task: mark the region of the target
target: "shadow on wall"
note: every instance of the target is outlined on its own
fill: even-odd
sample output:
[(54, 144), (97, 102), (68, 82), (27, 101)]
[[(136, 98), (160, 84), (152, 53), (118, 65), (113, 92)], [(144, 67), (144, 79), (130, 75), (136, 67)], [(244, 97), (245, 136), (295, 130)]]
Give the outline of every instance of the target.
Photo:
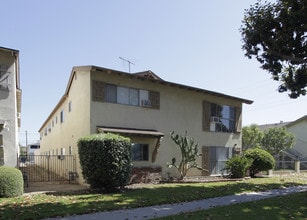
[(10, 90), (6, 89), (1, 88), (1, 84), (0, 87), (0, 100), (7, 99), (9, 95), (9, 91)]

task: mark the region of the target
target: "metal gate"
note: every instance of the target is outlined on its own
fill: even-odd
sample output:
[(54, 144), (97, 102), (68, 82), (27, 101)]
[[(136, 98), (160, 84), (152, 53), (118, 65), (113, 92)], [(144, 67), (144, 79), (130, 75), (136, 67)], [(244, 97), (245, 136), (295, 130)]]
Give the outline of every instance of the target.
[(76, 177), (78, 177), (76, 171), (76, 162), (75, 155), (28, 155), (24, 156), (19, 156), (18, 161), (18, 168), (22, 171), (24, 178), (25, 182), (50, 182), (67, 181), (72, 182), (76, 181)]

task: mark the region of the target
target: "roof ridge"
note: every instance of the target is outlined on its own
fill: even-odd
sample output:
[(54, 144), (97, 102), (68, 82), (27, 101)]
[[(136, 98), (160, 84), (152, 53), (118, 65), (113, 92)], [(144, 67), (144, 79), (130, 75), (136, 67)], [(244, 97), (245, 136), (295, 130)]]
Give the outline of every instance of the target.
[(135, 73), (132, 74), (135, 75), (145, 77), (158, 80), (164, 81), (163, 79), (156, 74), (150, 70), (146, 70), (148, 71), (144, 71)]

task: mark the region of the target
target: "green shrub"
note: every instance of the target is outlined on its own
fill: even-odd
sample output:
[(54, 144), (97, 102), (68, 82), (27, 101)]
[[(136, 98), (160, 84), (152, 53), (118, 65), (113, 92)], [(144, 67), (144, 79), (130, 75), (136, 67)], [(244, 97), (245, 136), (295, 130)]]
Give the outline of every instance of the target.
[(262, 171), (267, 171), (274, 168), (275, 164), (275, 160), (272, 155), (268, 152), (262, 149), (256, 148), (251, 148), (253, 149), (249, 149), (244, 152), (244, 157), (248, 158), (253, 159), (252, 165), (251, 165), (249, 169), (251, 178), (252, 177), (255, 177), (256, 174)]
[(78, 150), (82, 172), (84, 178), (89, 185), (94, 189), (104, 189), (108, 191), (114, 191), (117, 187), (121, 187), (125, 186), (128, 182), (130, 178), (131, 166), (131, 146), (130, 139), (118, 135), (107, 133), (109, 134), (97, 134), (82, 138), (78, 142)]
[(239, 156), (234, 156), (226, 162), (225, 170), (229, 171), (232, 178), (241, 178), (245, 177), (246, 172), (251, 165), (253, 161), (252, 159), (249, 159), (245, 157)]
[(24, 187), (23, 177), (21, 171), (15, 168), (11, 167), (0, 166), (0, 197), (3, 198), (14, 197), (19, 196), (23, 194), (23, 185)]

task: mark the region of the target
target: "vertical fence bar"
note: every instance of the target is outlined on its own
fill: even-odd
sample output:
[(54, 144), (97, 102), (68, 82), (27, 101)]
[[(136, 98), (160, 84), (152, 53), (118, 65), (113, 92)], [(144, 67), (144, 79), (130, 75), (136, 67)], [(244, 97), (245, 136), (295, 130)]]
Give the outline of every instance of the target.
[[(19, 156), (18, 159), (17, 165), (23, 174), (26, 173), (28, 178), (28, 182), (44, 182), (65, 181), (70, 181), (70, 178), (75, 181), (76, 176), (77, 178), (76, 169), (76, 160), (75, 155), (28, 155), (24, 156)], [(73, 177), (71, 175), (72, 173)]]

